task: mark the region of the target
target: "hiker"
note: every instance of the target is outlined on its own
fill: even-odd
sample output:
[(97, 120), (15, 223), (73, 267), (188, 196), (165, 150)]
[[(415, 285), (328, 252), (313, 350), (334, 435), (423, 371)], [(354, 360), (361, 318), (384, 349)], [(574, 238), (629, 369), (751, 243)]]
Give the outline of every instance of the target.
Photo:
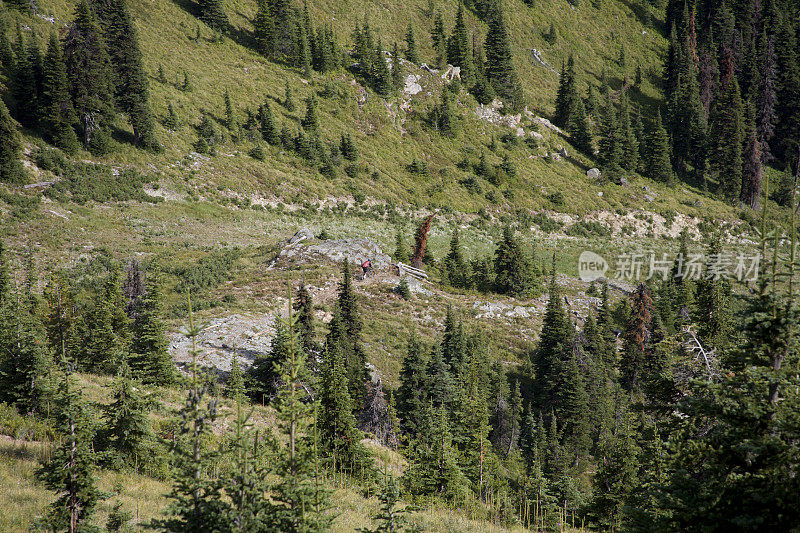
[(368, 273), (372, 272), (372, 263), (371, 259), (367, 259), (362, 263), (363, 277), (366, 277)]

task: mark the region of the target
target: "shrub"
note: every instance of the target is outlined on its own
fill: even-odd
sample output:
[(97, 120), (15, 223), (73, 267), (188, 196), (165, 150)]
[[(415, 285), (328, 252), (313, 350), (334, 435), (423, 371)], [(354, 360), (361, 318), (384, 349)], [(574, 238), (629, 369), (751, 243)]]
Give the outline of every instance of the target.
[(397, 293), (405, 300), (410, 300), (412, 295), (407, 281), (405, 278), (403, 278), (396, 289)]

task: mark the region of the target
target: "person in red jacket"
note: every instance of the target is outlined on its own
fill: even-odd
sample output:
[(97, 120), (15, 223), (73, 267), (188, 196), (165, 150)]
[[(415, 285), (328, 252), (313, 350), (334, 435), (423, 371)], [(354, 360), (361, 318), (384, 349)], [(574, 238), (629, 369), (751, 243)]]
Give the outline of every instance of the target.
[(366, 277), (368, 273), (372, 273), (372, 263), (371, 259), (367, 259), (362, 263), (363, 277)]

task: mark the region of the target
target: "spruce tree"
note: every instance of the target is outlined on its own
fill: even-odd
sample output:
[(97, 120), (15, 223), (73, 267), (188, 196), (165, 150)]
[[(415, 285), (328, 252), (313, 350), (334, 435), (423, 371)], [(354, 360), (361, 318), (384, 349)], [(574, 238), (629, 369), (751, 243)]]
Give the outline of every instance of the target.
[(338, 297), (333, 319), (330, 324), (330, 331), (327, 338), (327, 345), (329, 353), (337, 353), (342, 358), (347, 378), (347, 385), (354, 409), (359, 409), (363, 403), (365, 397), (368, 374), (366, 363), (366, 356), (363, 350), (361, 335), (363, 325), (359, 313), (357, 301), (352, 284), (352, 277), (347, 259), (342, 262), (343, 277), (339, 285)]
[(319, 348), (315, 340), (314, 319), (314, 306), (313, 299), (304, 282), (298, 288), (294, 309), (297, 314), (297, 331), (300, 338), (302, 349), (309, 363), (309, 369), (316, 370), (316, 359)]
[(316, 97), (313, 95), (306, 99), (306, 112), (305, 116), (301, 122), (301, 124), (305, 130), (312, 131), (316, 130), (319, 126), (319, 121), (317, 113), (317, 107), (318, 103)]
[(4, 102), (0, 98), (0, 182), (16, 184), (20, 184), (26, 182), (26, 173), (21, 163), (22, 145), (22, 139), (17, 129), (16, 123), (11, 116)]
[(177, 115), (171, 102), (169, 102), (168, 105), (167, 115), (163, 118), (163, 123), (165, 127), (171, 130), (176, 131), (180, 128), (180, 122)]
[(743, 129), (742, 104), (738, 83), (733, 73), (733, 66), (730, 65), (719, 96), (713, 103), (710, 118), (710, 151), (709, 155), (712, 174), (717, 178), (719, 191), (726, 200), (731, 201), (739, 198), (742, 179), (742, 137)]
[(437, 11), (435, 16), (431, 33), (432, 46), (435, 54), (435, 66), (440, 69), (444, 67), (447, 60), (447, 47), (446, 34), (443, 17), (441, 12)]
[(463, 84), (468, 88), (472, 88), (475, 82), (475, 70), (471, 39), (464, 18), (464, 8), (463, 3), (459, 3), (455, 25), (448, 42), (448, 48), (447, 55), (449, 63), (460, 68), (460, 77)]
[(603, 168), (604, 174), (615, 180), (619, 179), (623, 173), (622, 167), (624, 143), (625, 139), (623, 135), (616, 110), (609, 94), (604, 108), (601, 124), (601, 134), (599, 142), (599, 151), (600, 161)]
[(235, 127), (235, 120), (233, 107), (228, 89), (226, 88), (224, 95), (224, 107), (225, 125), (228, 130), (232, 132)]
[(443, 408), (435, 409), (429, 405), (425, 412), (423, 428), (419, 436), (412, 444), (409, 451), (410, 463), (403, 476), (403, 484), (407, 491), (415, 495), (437, 496), (449, 501), (458, 502), (463, 500), (468, 492), (466, 479), (459, 465), (457, 453), (454, 448), (446, 413)]
[(648, 354), (653, 327), (652, 320), (654, 305), (651, 290), (641, 282), (631, 297), (632, 314), (624, 333), (624, 346), (620, 363), (620, 381), (625, 388), (630, 391), (640, 390), (644, 378), (643, 374)]
[(673, 172), (670, 157), (669, 137), (662, 124), (660, 111), (658, 111), (655, 120), (648, 138), (646, 158), (646, 171), (649, 177), (657, 181), (668, 184), (672, 183)]
[(418, 54), (416, 41), (413, 29), (410, 23), (406, 32), (405, 37), (406, 47), (404, 51), (406, 59), (410, 62), (416, 65), (420, 63), (420, 59)]
[(575, 95), (572, 114), (569, 124), (568, 130), (572, 144), (585, 155), (594, 156), (594, 149), (591, 128), (585, 109), (583, 101), (580, 97)]
[(153, 268), (148, 274), (145, 283), (145, 293), (141, 301), (140, 309), (132, 325), (133, 335), (133, 342), (131, 348), (133, 355), (133, 367), (144, 382), (166, 385), (174, 383), (176, 376), (175, 368), (168, 350), (168, 344), (165, 333), (163, 296), (158, 272)]
[(259, 0), (257, 3), (257, 10), (253, 22), (255, 46), (258, 53), (268, 58), (273, 59), (275, 50), (275, 33), (274, 22), (272, 17), (271, 2), (267, 0)]
[(69, 369), (60, 380), (57, 398), (57, 416), (58, 426), (62, 429), (64, 437), (60, 445), (54, 448), (49, 459), (36, 473), (38, 479), (42, 481), (48, 489), (55, 491), (59, 497), (50, 506), (50, 511), (43, 520), (45, 527), (54, 530), (64, 530), (73, 533), (86, 530), (98, 504), (104, 497), (95, 484), (95, 455), (92, 448), (95, 432), (88, 406), (82, 396), (82, 390), (78, 389)]
[(160, 146), (154, 134), (155, 125), (150, 108), (149, 97), (148, 77), (144, 67), (143, 58), (134, 22), (124, 0), (93, 0), (93, 7), (100, 25), (114, 72), (113, 78), (115, 102), (119, 109), (128, 116), (134, 132), (135, 144), (153, 150), (159, 150)]
[(513, 64), (511, 44), (501, 0), (491, 0), (487, 17), (488, 31), (485, 42), (486, 59), (485, 74), (496, 92), (512, 110), (520, 110), (524, 106), (522, 89), (519, 83), (517, 74)]
[(494, 265), (496, 290), (501, 293), (516, 296), (526, 296), (536, 289), (536, 276), (530, 256), (516, 239), (511, 228), (506, 226), (503, 232), (503, 240), (498, 247), (495, 253)]
[(75, 121), (75, 115), (70, 97), (67, 76), (61, 46), (55, 34), (51, 33), (49, 40), (43, 64), (43, 78), (40, 110), (41, 114), (40, 124), (51, 142), (68, 154), (74, 154), (78, 147), (77, 138), (72, 125)]
[(749, 128), (749, 132), (746, 139), (743, 158), (742, 182), (741, 187), (740, 200), (752, 209), (756, 209), (761, 193), (761, 184), (763, 172), (762, 167), (762, 161), (761, 144), (758, 139), (758, 133), (755, 125), (754, 119)]
[(456, 288), (467, 288), (469, 280), (466, 265), (459, 242), (458, 229), (454, 228), (450, 243), (450, 249), (444, 261), (444, 277), (447, 283)]
[(189, 381), (186, 400), (178, 414), (178, 424), (171, 449), (173, 472), (173, 483), (169, 496), (170, 503), (166, 510), (168, 517), (163, 520), (154, 521), (154, 525), (165, 531), (174, 532), (217, 530), (225, 529), (228, 518), (228, 505), (222, 498), (223, 481), (212, 474), (220, 459), (220, 452), (207, 444), (218, 412), (218, 403), (215, 398), (203, 403), (211, 384), (209, 376), (202, 374), (196, 361), (200, 353), (197, 347), (197, 338), (202, 330), (194, 324), (193, 315), (189, 304), (189, 322), (186, 334), (192, 343)]
[(134, 468), (151, 461), (155, 438), (148, 415), (148, 408), (132, 377), (130, 368), (124, 359), (118, 369), (117, 374), (112, 386), (112, 401), (104, 410), (104, 421), (100, 439), (107, 456), (104, 462), (113, 468), (120, 469), (124, 467)]
[(14, 68), (10, 81), (11, 89), (14, 105), (14, 115), (21, 124), (27, 127), (32, 127), (36, 125), (39, 106), (38, 95), (38, 90), (41, 80), (41, 58), (35, 36), (28, 44), (22, 33), (21, 25), (17, 26), (17, 40), (14, 51), (15, 55)]
[(562, 128), (566, 129), (572, 122), (572, 116), (575, 111), (577, 93), (574, 65), (574, 58), (571, 53), (565, 67), (562, 62), (562, 71), (559, 80), (559, 85), (556, 97), (555, 108), (555, 112), (553, 118), (553, 123)]
[(280, 138), (277, 124), (270, 106), (269, 102), (265, 102), (260, 111), (260, 128), (263, 139), (271, 145), (278, 145), (280, 142)]
[(414, 435), (419, 431), (423, 416), (428, 403), (427, 396), (427, 385), (425, 349), (417, 337), (413, 336), (409, 340), (406, 354), (400, 372), (400, 385), (397, 392), (397, 409), (402, 429), (408, 434)]
[[(282, 384), (277, 393), (276, 406), (279, 428), (285, 444), (279, 448), (273, 472), (280, 480), (272, 487), (271, 498), (275, 503), (275, 525), (277, 531), (323, 531), (329, 528), (332, 517), (324, 515), (327, 493), (319, 487), (319, 474), (315, 467), (316, 442), (313, 435), (314, 413), (317, 408), (317, 402), (309, 401), (307, 384), (310, 378), (305, 354), (302, 349), (297, 317), (292, 315), (290, 298), (290, 314), (284, 325), (287, 332), (288, 343), (285, 359), (279, 362), (276, 369)], [(354, 422), (346, 399), (346, 382), (334, 387), (341, 396), (342, 405), (330, 400), (339, 396), (328, 392), (327, 385), (323, 385), (322, 404), (324, 412), (323, 420), (334, 427), (323, 425), (323, 443), (332, 444), (339, 460), (347, 460), (346, 453), (362, 452), (355, 428), (351, 426), (345, 428), (343, 424)], [(330, 442), (334, 438), (351, 439), (349, 446)], [(342, 415), (332, 413), (331, 408), (343, 408)], [(333, 377), (337, 371), (333, 370), (327, 377)]]
[(66, 70), (74, 109), (81, 127), (84, 142), (88, 147), (100, 130), (109, 126), (114, 120), (114, 97), (113, 72), (106, 44), (91, 7), (87, 0), (81, 0), (76, 6), (74, 20), (68, 29), (63, 41)]
[(223, 0), (198, 0), (199, 14), (199, 18), (215, 30), (221, 32), (226, 30), (229, 24), (228, 18), (225, 12)]
[(395, 41), (392, 53), (392, 68), (391, 73), (392, 85), (396, 91), (403, 88), (404, 80), (398, 44)]
[(231, 369), (225, 384), (225, 393), (226, 397), (230, 398), (240, 403), (247, 404), (247, 386), (245, 382), (245, 374), (235, 349), (231, 362)]
[(390, 96), (393, 92), (393, 86), (392, 77), (383, 52), (381, 40), (379, 39), (374, 53), (373, 68), (373, 86), (376, 92), (381, 96), (385, 98)]

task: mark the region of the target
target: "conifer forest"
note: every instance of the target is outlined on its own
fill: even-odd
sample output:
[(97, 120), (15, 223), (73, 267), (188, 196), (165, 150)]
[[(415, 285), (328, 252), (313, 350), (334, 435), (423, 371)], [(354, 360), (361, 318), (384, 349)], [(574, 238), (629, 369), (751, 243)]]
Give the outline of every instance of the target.
[(0, 532), (210, 532), (799, 532), (800, 518), (800, 1), (787, 0), (0, 0)]

